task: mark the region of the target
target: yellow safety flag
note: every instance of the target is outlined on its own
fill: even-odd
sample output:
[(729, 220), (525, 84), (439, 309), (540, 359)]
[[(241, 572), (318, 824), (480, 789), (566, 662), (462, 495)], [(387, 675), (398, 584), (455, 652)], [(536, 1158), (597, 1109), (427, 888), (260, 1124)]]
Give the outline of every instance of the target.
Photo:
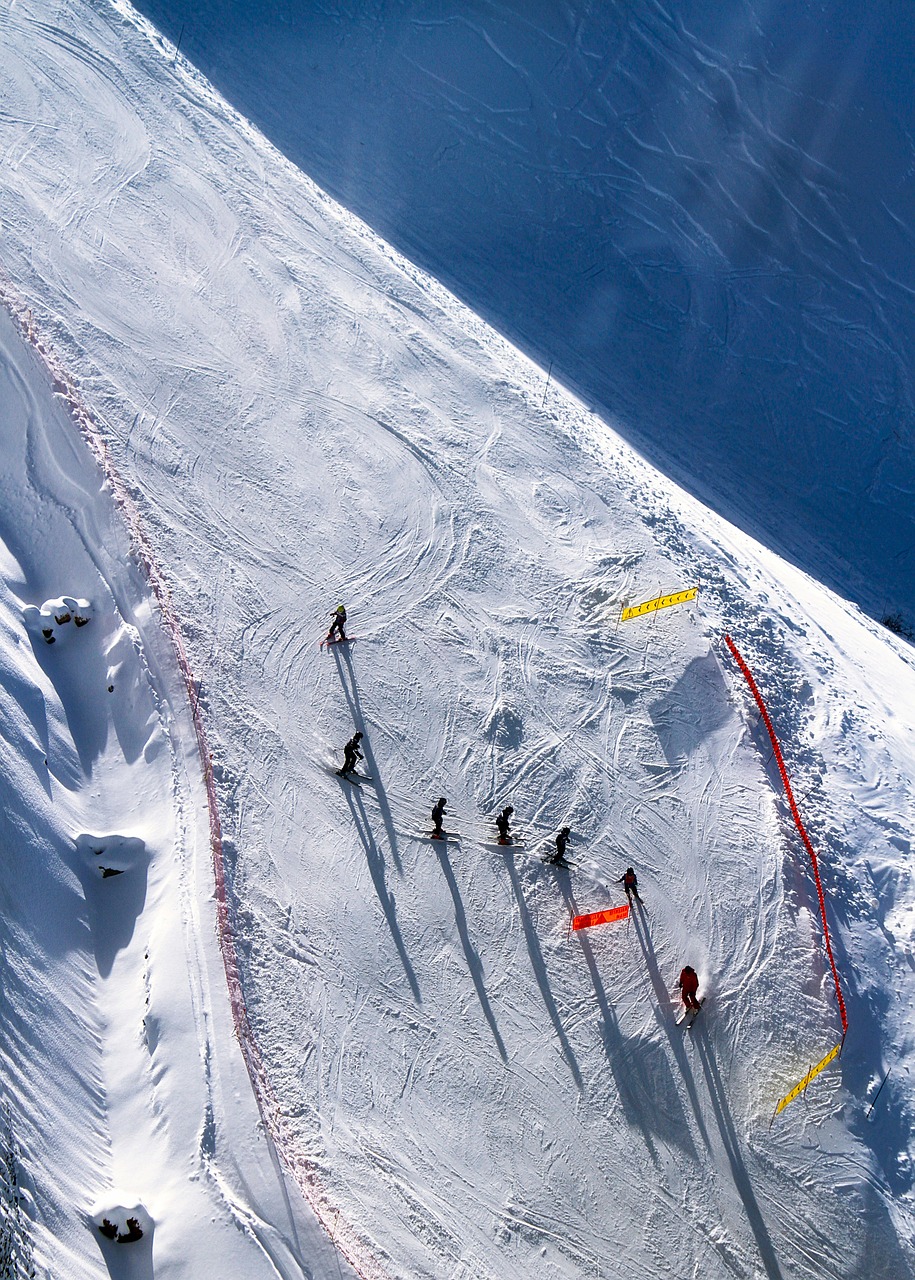
[(818, 1064), (811, 1068), (805, 1077), (787, 1094), (777, 1104), (773, 1118), (777, 1115), (805, 1090), (809, 1083), (839, 1054), (842, 1047), (840, 1043), (833, 1048)]
[(698, 593), (698, 586), (690, 589), (667, 595), (663, 595), (638, 605), (624, 608), (621, 612), (620, 620), (624, 621), (643, 616), (658, 610), (690, 601), (696, 598)]

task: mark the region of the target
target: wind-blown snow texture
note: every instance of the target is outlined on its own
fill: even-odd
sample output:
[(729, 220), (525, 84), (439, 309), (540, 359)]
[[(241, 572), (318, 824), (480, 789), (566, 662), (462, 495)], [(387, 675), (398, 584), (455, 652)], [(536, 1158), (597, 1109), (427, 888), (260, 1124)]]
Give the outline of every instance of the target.
[[(210, 730), (248, 1011), (291, 1139), (286, 1157), (305, 1161), (365, 1274), (411, 1277), (900, 1277), (913, 1267), (912, 1037), (915, 901), (910, 877), (915, 671), (911, 648), (667, 481), (576, 402), (490, 328), (323, 194), (249, 126), (126, 5), (74, 0), (54, 14), (27, 0), (2, 15), (3, 264), (10, 298), (79, 381), (170, 579)], [(110, 501), (32, 356), (5, 328), (2, 369), (31, 410), (5, 416), (3, 696), (8, 804), (4, 984), (13, 1008), (0, 1040), (13, 1127), (31, 1185), (36, 1249), (50, 1274), (130, 1274), (123, 1254), (103, 1255), (86, 1217), (100, 1201), (143, 1204), (156, 1222), (136, 1275), (333, 1275), (317, 1228), (291, 1185), (284, 1201), (254, 1114), (217, 976), (200, 785), (192, 781), (193, 739), (167, 652)], [(838, 1038), (838, 1020), (810, 876), (743, 685), (717, 643), (725, 627), (736, 637), (765, 694), (823, 873), (851, 1026), (842, 1059), (768, 1130), (774, 1103)], [(636, 864), (648, 910), (626, 927), (568, 936), (568, 914), (620, 901), (616, 876)], [(93, 622), (44, 649), (21, 612), (65, 595), (92, 601)], [(700, 605), (617, 627), (618, 604), (700, 581)], [(685, 959), (697, 967), (708, 1003), (689, 1037), (674, 1025), (674, 979)], [(354, 727), (364, 730), (368, 781), (357, 791), (332, 772)], [(135, 859), (122, 878), (88, 880), (95, 839), (115, 835), (116, 850)], [(536, 855), (559, 825), (572, 826), (572, 870), (543, 868)], [(356, 644), (318, 651), (327, 613), (344, 598)], [(38, 915), (12, 850), (40, 865), (53, 909)], [(493, 845), (492, 813), (512, 801), (524, 844)], [(436, 846), (423, 837), (438, 794), (460, 839)], [(124, 881), (129, 910), (105, 917), (99, 893)], [(36, 1059), (23, 1057), (16, 1034), (38, 1044)]]
[(493, 0), (368, 4), (363, 0), (141, 0), (139, 7), (296, 163), (413, 260), (419, 262), (617, 422), (622, 432), (687, 487), (875, 615), (901, 610), (915, 624), (915, 244), (915, 96), (912, 92), (915, 35), (910, 6), (901, 0), (770, 3), (763, 0), (635, 4)]

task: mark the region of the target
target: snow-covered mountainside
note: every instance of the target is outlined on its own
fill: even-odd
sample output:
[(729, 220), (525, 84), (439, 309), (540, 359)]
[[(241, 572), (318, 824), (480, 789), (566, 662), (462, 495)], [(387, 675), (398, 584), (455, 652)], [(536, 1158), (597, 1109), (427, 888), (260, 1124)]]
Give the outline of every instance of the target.
[(436, 0), (432, 3), (280, 0), (140, 0), (139, 7), (287, 156), (412, 260), (418, 262), (612, 419), (651, 460), (737, 523), (878, 617), (900, 610), (915, 627), (915, 276), (912, 231), (915, 221), (915, 27), (908, 4), (895, 0), (771, 3), (743, 0), (597, 4), (589, 0)]
[[(338, 1262), (324, 1232), (303, 1208), (292, 1210), (269, 1148), (258, 1131), (259, 1116), (232, 1033), (222, 966), (212, 930), (213, 877), (208, 855), (207, 805), (193, 729), (169, 638), (153, 614), (151, 595), (119, 508), (48, 372), (5, 314), (0, 317), (0, 433), (4, 462), (0, 524), (2, 587), (0, 690), (3, 711), (2, 1032), (3, 1127), (0, 1267), (4, 1276), (92, 1277), (203, 1276), (300, 1274), (295, 1259), (304, 1246), (319, 1274), (336, 1274)], [(139, 1241), (111, 1239), (96, 1230), (107, 1221), (128, 1237), (131, 1217), (143, 1233)]]
[[(28, 1195), (18, 1205), (5, 1176), (4, 1227), (49, 1275), (503, 1277), (901, 1277), (913, 1272), (913, 815), (915, 662), (909, 646), (673, 484), (485, 323), (323, 193), (246, 122), (126, 4), (73, 0), (55, 10), (24, 0), (2, 14), (3, 290), (10, 308), (74, 384), (61, 400), (26, 337), (2, 328), (4, 487), (2, 541), (5, 836), (2, 1059), (12, 1159)], [(764, 694), (820, 865), (849, 1028), (842, 1054), (770, 1125), (776, 1104), (842, 1037), (810, 862), (790, 817), (755, 704), (721, 637), (733, 635)], [(202, 771), (215, 780), (230, 919), (246, 1011), (244, 1048), (264, 1072), (256, 1111), (221, 974)], [(115, 475), (123, 480), (180, 620), (208, 744), (202, 761), (167, 630), (124, 526)], [(645, 902), (625, 922), (572, 932), (569, 917), (624, 902), (618, 877), (633, 864)], [(707, 1001), (693, 1030), (676, 1024), (676, 977), (692, 963)], [(71, 398), (91, 412), (113, 472), (106, 484), (66, 409)], [(621, 622), (619, 606), (695, 585), (697, 601)], [(140, 1242), (107, 1242), (97, 1221), (133, 1206), (147, 1228)], [(364, 733), (361, 783), (339, 779), (340, 748), (356, 729)], [(332, 607), (346, 601), (353, 644), (319, 649)], [(572, 828), (568, 869), (541, 862), (560, 826)], [(497, 845), (493, 814), (513, 804), (518, 842)], [(445, 794), (449, 841), (431, 843), (429, 810)]]

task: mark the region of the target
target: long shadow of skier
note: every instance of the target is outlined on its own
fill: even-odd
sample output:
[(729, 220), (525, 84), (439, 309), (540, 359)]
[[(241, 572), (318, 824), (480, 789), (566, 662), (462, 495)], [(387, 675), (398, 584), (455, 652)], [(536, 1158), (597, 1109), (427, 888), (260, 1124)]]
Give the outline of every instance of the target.
[[(628, 1120), (637, 1126), (655, 1167), (660, 1167), (660, 1160), (654, 1140), (648, 1128), (643, 1122), (644, 1108), (642, 1101), (630, 1087), (627, 1073), (622, 1068), (628, 1054), (628, 1048), (620, 1030), (618, 1020), (606, 992), (590, 942), (584, 932), (578, 931), (575, 936), (586, 964), (601, 1016), (600, 1034), (605, 1054), (615, 1081), (619, 1097)], [(571, 886), (571, 879), (567, 869), (554, 867), (559, 889), (571, 917), (580, 913)]]
[(667, 1038), (683, 1079), (695, 1116), (698, 1129), (707, 1148), (711, 1151), (711, 1143), (706, 1129), (694, 1080), (683, 1042), (683, 1035), (687, 1033), (672, 1025), (670, 1016), (663, 1012), (669, 1008), (670, 1000), (668, 991), (660, 972), (652, 941), (641, 908), (634, 906), (631, 916), (633, 925), (646, 965), (656, 998), (654, 1013), (657, 1024)]
[(501, 848), (518, 906), (522, 926), (533, 969), (544, 1003), (557, 1035), (563, 1052), (577, 1086), (582, 1089), (583, 1083), (578, 1064), (562, 1024), (551, 989), (536, 930), (531, 919), (515, 864), (513, 846), (507, 845)]
[(455, 919), (470, 974), (474, 984), (483, 1013), (489, 1025), (499, 1053), (503, 1061), (507, 1061), (507, 1053), (493, 1013), (483, 979), (483, 967), (478, 953), (471, 943), (465, 912), (460, 893), (447, 852), (447, 843), (442, 840), (433, 840), (433, 844), (454, 903)]
[(380, 768), (374, 755), (366, 729), (351, 654), (346, 646), (334, 645), (333, 654), (355, 728), (363, 733), (362, 747), (365, 760), (372, 779), (388, 843), (397, 871), (402, 874), (402, 868), (397, 841), (397, 836), (392, 813), (380, 775)]
[(364, 849), (368, 865), (380, 904), (384, 912), (407, 978), (417, 1004), (422, 1002), (417, 979), (405, 947), (397, 919), (395, 899), (386, 885), (384, 860), (373, 836), (362, 798), (358, 790), (345, 781), (341, 781), (357, 832)]
[(690, 1033), (696, 1041), (710, 1099), (724, 1147), (730, 1164), (734, 1182), (742, 1201), (767, 1274), (771, 1280), (783, 1280), (772, 1241), (765, 1224), (742, 1157), (738, 1138), (726, 1099), (722, 1083), (711, 1049), (704, 1032), (698, 1028)]

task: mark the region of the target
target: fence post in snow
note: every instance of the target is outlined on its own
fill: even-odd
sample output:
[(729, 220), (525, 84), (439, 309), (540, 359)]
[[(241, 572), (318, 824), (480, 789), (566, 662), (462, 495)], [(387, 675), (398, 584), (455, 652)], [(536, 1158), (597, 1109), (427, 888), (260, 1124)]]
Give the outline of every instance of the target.
[(550, 383), (552, 366), (553, 361), (551, 359), (548, 370), (548, 375), (541, 405), (541, 410), (544, 407)]

